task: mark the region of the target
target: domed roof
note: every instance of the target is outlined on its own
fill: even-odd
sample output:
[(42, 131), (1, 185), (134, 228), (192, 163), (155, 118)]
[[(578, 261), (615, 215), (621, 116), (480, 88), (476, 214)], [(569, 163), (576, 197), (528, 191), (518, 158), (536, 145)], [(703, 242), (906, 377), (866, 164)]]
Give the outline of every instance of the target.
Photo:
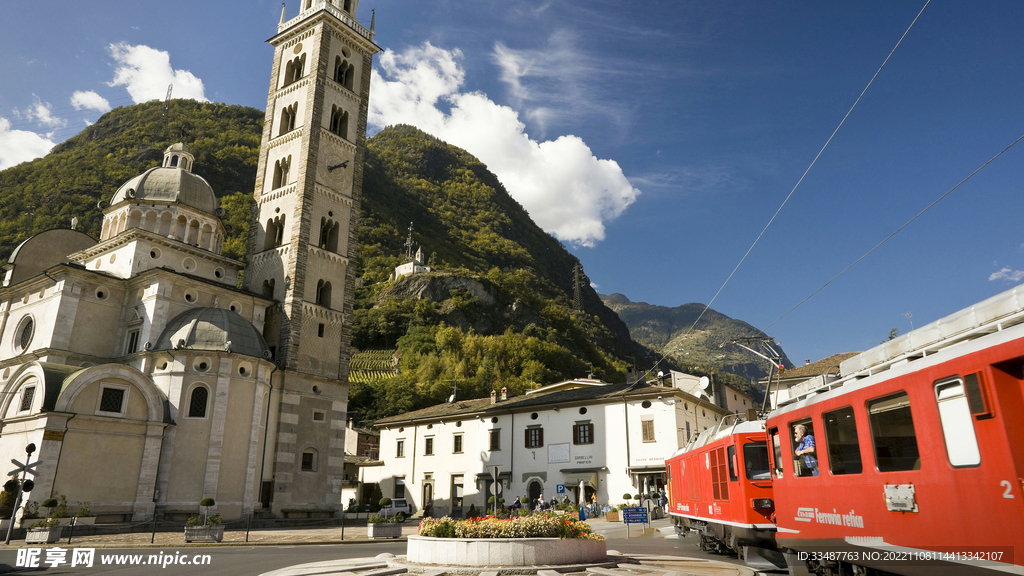
[(191, 309), (180, 314), (168, 323), (155, 344), (154, 349), (159, 350), (182, 348), (196, 350), (212, 350), (225, 351), (263, 358), (269, 356), (269, 349), (263, 337), (253, 324), (235, 312), (216, 308), (203, 307)]
[(178, 202), (210, 214), (216, 213), (219, 204), (212, 188), (203, 178), (190, 172), (194, 158), (188, 146), (182, 143), (177, 143), (164, 150), (164, 161), (162, 166), (151, 169), (123, 184), (111, 199), (110, 204), (114, 205), (125, 200)]
[(155, 167), (133, 178), (121, 186), (110, 201), (111, 206), (130, 198), (136, 201), (162, 201), (177, 202), (211, 214), (215, 212), (219, 204), (211, 186), (201, 177), (174, 167)]

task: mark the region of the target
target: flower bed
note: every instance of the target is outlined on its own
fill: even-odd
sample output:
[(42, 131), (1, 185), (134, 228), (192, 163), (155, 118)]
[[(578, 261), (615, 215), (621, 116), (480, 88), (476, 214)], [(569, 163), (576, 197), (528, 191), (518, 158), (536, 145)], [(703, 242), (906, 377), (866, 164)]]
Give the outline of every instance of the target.
[(603, 541), (603, 537), (593, 533), (589, 524), (569, 517), (544, 514), (534, 514), (529, 516), (504, 519), (490, 517), (455, 520), (449, 517), (423, 519), (419, 526), (418, 535), (426, 537), (451, 538), (551, 538), (593, 540)]
[(594, 563), (606, 561), (606, 544), (602, 536), (592, 533), (589, 524), (563, 516), (536, 514), (527, 517), (504, 519), (489, 517), (457, 521), (447, 517), (438, 519), (426, 518), (419, 525), (419, 536), (409, 536), (406, 557), (411, 563), (471, 566), (526, 566)]

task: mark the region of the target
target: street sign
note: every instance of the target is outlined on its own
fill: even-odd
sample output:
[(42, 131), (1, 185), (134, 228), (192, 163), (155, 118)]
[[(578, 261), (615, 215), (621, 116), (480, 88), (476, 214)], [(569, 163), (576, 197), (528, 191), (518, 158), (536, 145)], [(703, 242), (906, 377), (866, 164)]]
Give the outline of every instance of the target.
[(500, 496), (502, 492), (502, 486), (500, 482), (498, 483), (492, 483), (489, 490), (491, 494), (496, 496)]
[(647, 509), (640, 507), (635, 508), (626, 508), (622, 510), (623, 522), (627, 524), (633, 524), (637, 523), (646, 524), (648, 523), (648, 513)]
[(556, 486), (556, 493), (561, 494), (565, 493), (565, 485), (563, 484), (559, 484), (557, 485)]

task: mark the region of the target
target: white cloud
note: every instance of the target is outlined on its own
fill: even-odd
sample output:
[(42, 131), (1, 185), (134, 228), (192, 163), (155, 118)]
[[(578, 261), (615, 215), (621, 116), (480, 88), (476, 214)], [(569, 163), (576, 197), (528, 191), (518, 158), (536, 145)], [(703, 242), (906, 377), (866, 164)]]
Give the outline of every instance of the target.
[(27, 119), (47, 127), (56, 128), (62, 127), (66, 125), (66, 121), (52, 115), (51, 106), (48, 102), (43, 102), (36, 96), (33, 103), (25, 112), (19, 114)]
[(25, 161), (31, 160), (46, 155), (56, 144), (47, 138), (30, 131), (12, 130), (10, 123), (6, 118), (0, 118), (0, 170), (5, 169)]
[(169, 53), (143, 45), (132, 46), (126, 43), (116, 43), (107, 48), (117, 64), (114, 78), (108, 86), (125, 86), (136, 104), (156, 99), (161, 100), (165, 98), (168, 85), (174, 84), (172, 97), (205, 101), (203, 82), (187, 70), (175, 70), (171, 67)]
[(1012, 282), (1018, 282), (1024, 279), (1024, 270), (1013, 270), (1010, 268), (1005, 266), (997, 272), (993, 273), (989, 276), (989, 281), (1002, 280)]
[(111, 107), (108, 101), (94, 91), (75, 91), (71, 98), (71, 103), (76, 110), (87, 109), (96, 110), (103, 113), (110, 111)]
[(459, 91), (466, 75), (457, 61), (462, 56), (458, 50), (449, 51), (427, 44), (400, 54), (388, 50), (381, 58), (379, 68), (374, 70), (368, 123), (378, 129), (391, 124), (409, 124), (468, 151), (486, 164), (540, 227), (560, 239), (577, 245), (592, 246), (605, 237), (604, 222), (619, 216), (640, 194), (629, 182), (616, 162), (597, 158), (580, 137), (568, 135), (541, 142), (531, 139), (514, 109), (496, 104), (481, 92), (464, 93)]

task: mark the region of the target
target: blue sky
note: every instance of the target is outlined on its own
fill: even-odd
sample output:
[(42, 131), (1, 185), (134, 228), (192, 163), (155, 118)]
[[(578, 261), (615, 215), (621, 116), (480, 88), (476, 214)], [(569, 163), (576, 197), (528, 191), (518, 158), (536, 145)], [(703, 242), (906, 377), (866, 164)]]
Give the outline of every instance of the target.
[[(561, 1), (535, 2), (360, 0), (358, 20), (368, 27), (371, 9), (376, 10), (378, 55), (371, 92), (371, 134), (390, 123), (412, 123), (479, 156), (541, 224), (579, 256), (597, 290), (665, 306), (711, 301), (923, 6), (925, 0), (842, 3), (809, 2)], [(809, 173), (711, 306), (764, 329), (1024, 133), (1024, 34), (1024, 3), (1012, 0), (971, 3), (933, 0)], [(0, 169), (30, 158), (80, 131), (108, 108), (162, 97), (173, 81), (174, 95), (265, 108), (272, 52), (265, 40), (275, 34), (282, 3), (270, 0), (161, 2), (108, 0), (90, 3), (59, 0), (38, 3), (6, 2), (0, 8), (5, 27), (0, 43)], [(796, 362), (876, 346), (894, 327), (905, 333), (1024, 281), (1024, 228), (1021, 223), (1024, 142), (1008, 151), (820, 293), (767, 330)], [(287, 1), (288, 17), (298, 14), (298, 0)]]

